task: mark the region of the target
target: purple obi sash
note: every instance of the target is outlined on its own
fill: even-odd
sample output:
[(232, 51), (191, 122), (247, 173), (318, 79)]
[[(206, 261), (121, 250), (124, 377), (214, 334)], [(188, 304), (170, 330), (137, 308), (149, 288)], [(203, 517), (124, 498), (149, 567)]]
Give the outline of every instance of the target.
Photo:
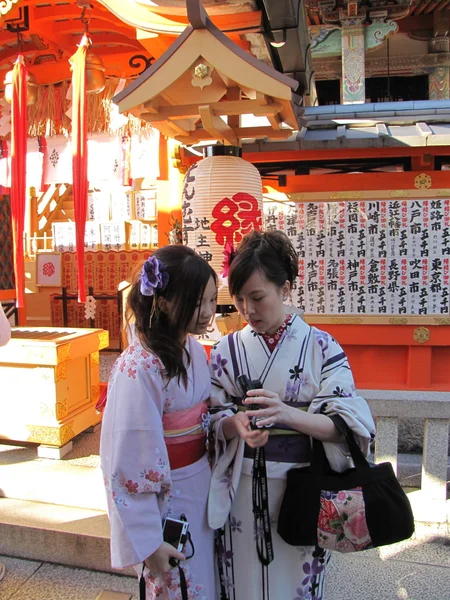
[[(266, 461), (275, 462), (300, 463), (309, 463), (311, 458), (311, 446), (310, 437), (303, 434), (290, 434), (270, 435), (267, 443), (264, 447)], [(254, 450), (245, 444), (244, 457), (253, 459)]]

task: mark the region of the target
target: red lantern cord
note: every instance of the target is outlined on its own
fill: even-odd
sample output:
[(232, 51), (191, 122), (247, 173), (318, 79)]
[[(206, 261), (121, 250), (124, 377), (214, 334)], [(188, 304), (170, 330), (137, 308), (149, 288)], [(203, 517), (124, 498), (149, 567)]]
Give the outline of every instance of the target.
[(24, 308), (24, 260), (23, 237), (25, 214), (26, 174), (27, 134), (27, 72), (24, 62), (24, 57), (19, 55), (14, 65), (12, 79), (11, 126), (11, 207), (13, 233), (14, 255), (15, 281), (18, 308)]

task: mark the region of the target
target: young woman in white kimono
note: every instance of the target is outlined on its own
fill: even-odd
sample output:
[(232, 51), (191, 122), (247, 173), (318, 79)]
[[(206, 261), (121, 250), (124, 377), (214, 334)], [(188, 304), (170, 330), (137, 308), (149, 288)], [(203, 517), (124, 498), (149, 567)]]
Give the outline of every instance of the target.
[[(210, 526), (222, 530), (217, 545), (219, 573), (222, 585), (222, 598), (228, 597), (233, 600), (322, 600), (326, 565), (330, 553), (314, 547), (293, 547), (286, 544), (277, 533), (278, 514), (286, 483), (286, 473), (290, 468), (308, 465), (310, 458), (310, 436), (323, 441), (331, 466), (339, 472), (350, 466), (348, 452), (329, 415), (338, 414), (345, 419), (365, 454), (374, 435), (374, 424), (367, 403), (356, 394), (352, 375), (344, 352), (331, 335), (308, 325), (296, 314), (286, 315), (285, 304), (298, 273), (296, 252), (288, 239), (282, 232), (253, 232), (244, 238), (231, 261), (229, 273), (229, 289), (238, 310), (248, 324), (242, 330), (222, 338), (212, 350), (210, 364), (212, 377), (211, 408), (215, 454), (208, 510)], [(268, 533), (264, 534), (264, 523), (259, 519), (255, 523), (252, 508), (252, 474), (254, 447), (265, 447), (268, 489)], [(246, 397), (236, 379), (244, 374), (252, 380), (260, 380), (263, 389), (251, 390)], [(275, 558), (267, 567), (260, 562), (259, 555), (272, 552)], [(249, 428), (250, 420), (257, 415), (259, 430)], [(248, 410), (251, 404), (259, 405), (259, 410)]]
[[(135, 566), (139, 574), (144, 573), (147, 600), (182, 600), (182, 574), (172, 559), (179, 560), (185, 576), (187, 599), (210, 600), (215, 599), (214, 533), (207, 523), (206, 509), (211, 473), (205, 445), (208, 426), (208, 401), (211, 387), (206, 355), (201, 345), (188, 334), (202, 334), (207, 328), (215, 312), (217, 294), (215, 273), (209, 265), (191, 249), (181, 246), (170, 246), (157, 250), (144, 264), (128, 296), (128, 318), (134, 320), (135, 334), (132, 343), (116, 361), (108, 385), (108, 397), (103, 418), (100, 454), (106, 489), (111, 530), (112, 566), (116, 568)], [(162, 524), (165, 517), (180, 519), (183, 514), (187, 518), (193, 546), (188, 543), (183, 554), (164, 541)]]

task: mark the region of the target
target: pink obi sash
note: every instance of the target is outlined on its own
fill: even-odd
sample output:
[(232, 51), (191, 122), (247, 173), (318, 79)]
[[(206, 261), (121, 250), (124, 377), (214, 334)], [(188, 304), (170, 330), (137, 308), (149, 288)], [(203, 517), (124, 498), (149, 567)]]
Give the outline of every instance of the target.
[(204, 401), (191, 408), (181, 411), (165, 412), (162, 419), (164, 432), (164, 437), (167, 448), (171, 469), (178, 469), (194, 463), (201, 459), (205, 453), (206, 432), (204, 426), (207, 416), (207, 402)]

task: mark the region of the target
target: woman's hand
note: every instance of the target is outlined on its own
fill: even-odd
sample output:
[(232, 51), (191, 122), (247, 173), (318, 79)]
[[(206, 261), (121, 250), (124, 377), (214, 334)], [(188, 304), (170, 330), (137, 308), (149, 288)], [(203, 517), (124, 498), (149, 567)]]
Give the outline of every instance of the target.
[(247, 397), (244, 401), (245, 405), (258, 404), (261, 408), (257, 410), (248, 410), (244, 413), (250, 420), (253, 416), (258, 418), (257, 425), (263, 427), (271, 426), (277, 423), (286, 425), (290, 425), (290, 408), (282, 402), (278, 394), (265, 389), (257, 389), (247, 391)]
[(343, 441), (343, 438), (336, 428), (332, 420), (327, 415), (310, 413), (284, 404), (276, 393), (263, 389), (257, 390), (249, 390), (247, 394), (249, 396), (244, 401), (245, 405), (253, 404), (257, 404), (262, 407), (258, 410), (249, 410), (244, 413), (250, 418), (255, 416), (258, 417), (258, 425), (268, 427), (277, 423), (288, 426), (304, 434), (315, 438), (321, 441), (332, 442), (338, 443)]
[(179, 552), (170, 544), (163, 542), (159, 548), (144, 561), (146, 567), (154, 574), (162, 574), (172, 569), (174, 567), (168, 562), (172, 558), (179, 560), (185, 560), (185, 556), (180, 552)]
[(264, 446), (267, 442), (269, 434), (269, 431), (261, 429), (255, 430), (250, 429), (250, 420), (247, 415), (249, 413), (239, 412), (234, 415), (225, 419), (223, 425), (223, 431), (226, 439), (231, 439), (237, 435), (238, 435), (252, 448)]

